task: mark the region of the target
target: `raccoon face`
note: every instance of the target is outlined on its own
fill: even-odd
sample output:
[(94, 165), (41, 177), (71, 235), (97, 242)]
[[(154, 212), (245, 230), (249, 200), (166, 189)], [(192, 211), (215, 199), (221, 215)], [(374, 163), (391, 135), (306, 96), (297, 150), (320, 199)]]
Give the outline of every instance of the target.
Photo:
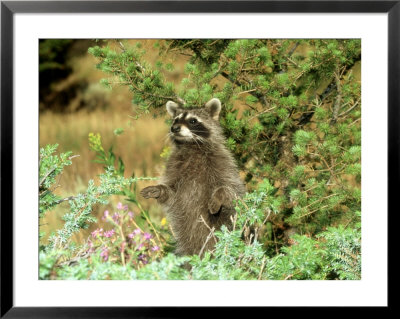
[(221, 108), (221, 102), (215, 98), (206, 103), (204, 108), (181, 109), (179, 105), (172, 101), (167, 102), (166, 107), (168, 112), (174, 120), (170, 129), (171, 140), (177, 144), (190, 143), (203, 143), (207, 141), (213, 133), (214, 128), (219, 125), (218, 123), (219, 115)]

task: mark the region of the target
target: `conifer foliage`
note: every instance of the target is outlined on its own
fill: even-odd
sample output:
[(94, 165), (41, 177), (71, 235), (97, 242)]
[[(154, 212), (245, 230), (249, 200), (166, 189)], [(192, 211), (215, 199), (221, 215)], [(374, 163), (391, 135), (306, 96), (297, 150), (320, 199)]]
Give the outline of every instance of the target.
[(165, 80), (164, 74), (171, 69), (172, 65), (164, 65), (160, 62), (153, 66), (145, 62), (145, 51), (139, 48), (128, 48), (121, 43), (118, 52), (107, 46), (90, 48), (89, 52), (99, 58), (98, 68), (112, 76), (103, 81), (108, 84), (116, 83), (129, 86), (133, 96), (132, 103), (140, 106), (140, 110), (147, 112), (164, 106), (170, 98), (187, 106), (202, 105), (212, 97), (218, 97), (224, 105), (221, 122), (228, 140), (228, 146), (234, 152), (241, 167), (247, 173), (246, 180), (250, 187), (267, 178), (277, 189), (275, 197), (280, 203), (280, 221), (299, 228), (313, 235), (332, 223), (354, 219), (354, 212), (360, 210), (361, 137), (360, 124), (360, 83), (354, 79), (353, 67), (361, 58), (360, 40), (173, 40), (158, 43), (161, 53), (174, 51), (178, 54), (191, 54), (191, 58), (185, 67), (186, 76), (178, 87)]
[[(234, 230), (224, 228), (215, 234), (220, 239), (214, 251), (201, 256), (178, 258), (169, 253), (136, 272), (126, 267), (117, 275), (108, 267), (108, 278), (179, 279), (361, 279), (361, 85), (358, 71), (361, 61), (361, 41), (357, 39), (334, 40), (262, 39), (219, 40), (215, 39), (183, 40), (163, 40), (156, 43), (161, 59), (153, 65), (146, 61), (146, 51), (139, 45), (133, 47), (122, 41), (111, 41), (89, 49), (89, 53), (98, 59), (98, 67), (106, 75), (102, 81), (106, 86), (126, 85), (132, 93), (132, 102), (137, 116), (149, 112), (161, 114), (167, 101), (172, 99), (184, 107), (201, 106), (213, 97), (219, 98), (223, 105), (220, 121), (227, 139), (227, 145), (234, 155), (240, 168), (244, 173), (248, 194), (236, 203), (237, 213)], [(182, 81), (178, 84), (166, 80), (174, 67), (173, 61), (166, 63), (165, 57), (175, 55), (188, 57)], [(192, 264), (190, 271), (179, 266), (184, 262)], [(60, 273), (71, 275), (71, 270), (64, 269)]]

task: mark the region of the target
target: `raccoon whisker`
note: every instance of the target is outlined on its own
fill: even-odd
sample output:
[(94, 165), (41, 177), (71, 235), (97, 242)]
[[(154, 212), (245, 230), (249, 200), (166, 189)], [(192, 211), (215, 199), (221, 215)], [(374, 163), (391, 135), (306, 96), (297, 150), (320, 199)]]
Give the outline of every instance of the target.
[(204, 133), (202, 134), (207, 133), (205, 131), (197, 130), (191, 130), (192, 133), (197, 135), (198, 136), (199, 136), (198, 133)]
[(204, 145), (208, 146), (205, 142), (206, 140), (200, 136), (194, 133), (193, 132), (192, 130), (193, 138), (193, 139), (198, 146), (200, 147), (199, 143), (197, 142), (201, 142)]
[(206, 148), (208, 150), (212, 149), (211, 148), (211, 147), (208, 141), (204, 138), (196, 134), (192, 134), (194, 135), (194, 139), (202, 143), (202, 146)]
[(163, 143), (165, 144), (169, 138), (169, 134), (168, 134), (164, 136), (163, 139)]
[(164, 144), (170, 140), (173, 134), (170, 132), (168, 132), (164, 138), (163, 141)]
[(193, 138), (193, 140), (197, 145), (200, 149), (200, 146), (196, 139), (197, 138)]
[(200, 143), (199, 145), (198, 140), (196, 134), (192, 134), (194, 135), (193, 138), (194, 142), (196, 143), (199, 148), (200, 148)]
[(196, 134), (196, 131), (191, 131), (195, 138), (199, 140), (200, 141), (205, 142), (206, 140), (202, 137), (200, 135)]

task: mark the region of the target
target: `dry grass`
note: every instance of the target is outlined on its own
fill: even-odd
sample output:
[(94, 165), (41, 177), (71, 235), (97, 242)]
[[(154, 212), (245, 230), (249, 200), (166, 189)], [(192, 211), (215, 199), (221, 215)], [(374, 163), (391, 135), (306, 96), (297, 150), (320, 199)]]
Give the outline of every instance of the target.
[[(95, 159), (95, 153), (89, 149), (88, 136), (90, 132), (101, 134), (104, 148), (107, 149), (114, 144), (114, 153), (123, 159), (128, 174), (134, 172), (138, 175), (152, 175), (157, 174), (157, 167), (160, 163), (159, 155), (165, 145), (165, 137), (168, 130), (164, 118), (153, 118), (148, 115), (137, 120), (130, 119), (127, 113), (114, 112), (113, 110), (98, 110), (90, 113), (83, 111), (71, 114), (63, 114), (45, 113), (40, 115), (40, 146), (58, 143), (60, 152), (70, 151), (80, 156), (72, 160), (74, 164), (66, 168), (62, 178), (64, 192), (72, 192), (77, 190), (76, 185), (79, 179), (85, 184), (102, 170), (102, 166), (91, 161)], [(113, 132), (115, 128), (124, 128), (124, 133), (117, 137)]]

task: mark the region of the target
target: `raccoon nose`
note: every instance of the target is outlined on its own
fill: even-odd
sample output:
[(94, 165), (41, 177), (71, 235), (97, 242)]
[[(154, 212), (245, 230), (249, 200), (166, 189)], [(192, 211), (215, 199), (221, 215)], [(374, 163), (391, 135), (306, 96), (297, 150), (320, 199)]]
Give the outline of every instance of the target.
[(171, 131), (174, 133), (178, 133), (180, 130), (180, 125), (174, 125), (171, 127)]

